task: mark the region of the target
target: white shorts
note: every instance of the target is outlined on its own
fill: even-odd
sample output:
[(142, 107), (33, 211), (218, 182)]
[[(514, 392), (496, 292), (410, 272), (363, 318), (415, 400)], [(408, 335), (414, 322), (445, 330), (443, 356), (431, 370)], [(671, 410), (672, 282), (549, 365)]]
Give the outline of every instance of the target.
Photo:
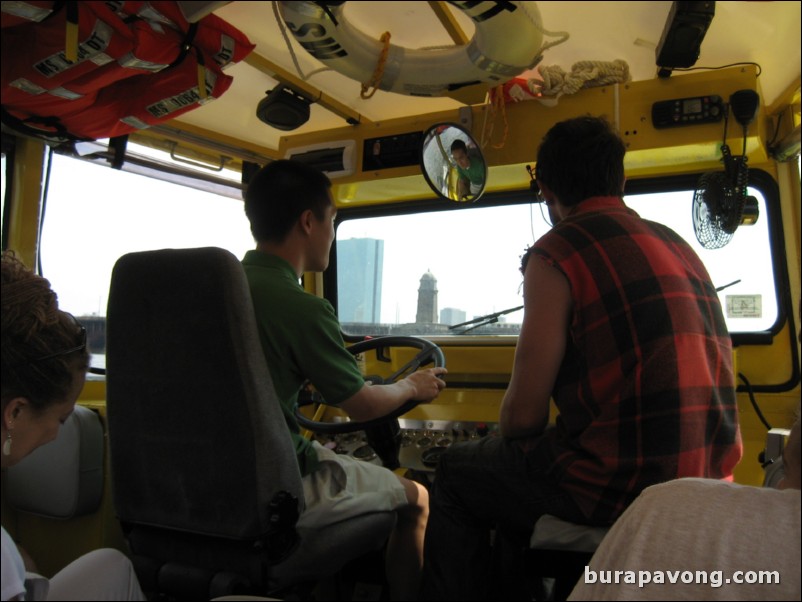
[(320, 465), (315, 472), (302, 478), (306, 507), (297, 524), (297, 529), (315, 529), (370, 512), (391, 511), (408, 504), (404, 487), (396, 475), (388, 469), (344, 455), (335, 453), (313, 441)]

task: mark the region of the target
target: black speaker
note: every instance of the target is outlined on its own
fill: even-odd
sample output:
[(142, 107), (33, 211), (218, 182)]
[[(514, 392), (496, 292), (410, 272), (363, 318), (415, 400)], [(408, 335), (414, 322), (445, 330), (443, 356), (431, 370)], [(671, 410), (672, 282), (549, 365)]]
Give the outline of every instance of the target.
[(280, 85), (268, 92), (266, 97), (259, 102), (256, 113), (257, 117), (263, 122), (277, 129), (288, 131), (296, 129), (307, 122), (310, 116), (310, 101), (283, 85)]
[(715, 13), (715, 1), (702, 2), (696, 1), (674, 1), (668, 16), (661, 39), (656, 49), (656, 65), (662, 68), (659, 74), (663, 76), (670, 75), (670, 70), (676, 68), (685, 68), (693, 66), (699, 57), (702, 42)]

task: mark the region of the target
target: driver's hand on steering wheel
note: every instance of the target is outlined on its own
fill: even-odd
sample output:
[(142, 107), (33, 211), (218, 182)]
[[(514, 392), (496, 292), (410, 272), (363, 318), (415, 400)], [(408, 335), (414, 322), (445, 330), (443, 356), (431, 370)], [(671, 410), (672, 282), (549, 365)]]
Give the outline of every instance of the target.
[(422, 402), (427, 403), (435, 399), (446, 386), (445, 381), (440, 377), (447, 374), (447, 369), (442, 367), (437, 367), (417, 371), (412, 373), (404, 379), (413, 386), (415, 392), (411, 399)]

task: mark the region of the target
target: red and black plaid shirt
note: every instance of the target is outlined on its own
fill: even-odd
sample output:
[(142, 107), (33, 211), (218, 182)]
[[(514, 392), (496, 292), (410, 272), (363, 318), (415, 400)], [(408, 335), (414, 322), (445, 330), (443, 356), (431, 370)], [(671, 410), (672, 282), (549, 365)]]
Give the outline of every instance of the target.
[(605, 523), (616, 519), (646, 486), (681, 477), (729, 478), (742, 453), (735, 396), (731, 342), (715, 289), (701, 260), (683, 239), (664, 225), (643, 220), (617, 197), (597, 197), (580, 202), (572, 214), (543, 236), (529, 251), (560, 270), (570, 283), (574, 306), (568, 348), (552, 394), (559, 411), (556, 427), (543, 436), (536, 450), (562, 488), (571, 494), (591, 522)]

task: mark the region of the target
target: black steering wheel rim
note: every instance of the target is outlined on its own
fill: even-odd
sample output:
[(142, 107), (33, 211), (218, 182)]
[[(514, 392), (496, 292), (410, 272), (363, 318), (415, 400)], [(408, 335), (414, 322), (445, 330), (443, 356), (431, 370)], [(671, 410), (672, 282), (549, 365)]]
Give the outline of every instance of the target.
[[(422, 350), (411, 360), (389, 377), (374, 385), (379, 386), (393, 382), (427, 364), (434, 363), (434, 367), (445, 367), (445, 357), (441, 349), (435, 344), (423, 338), (410, 336), (396, 336), (392, 335), (363, 340), (347, 348), (354, 355), (366, 351), (391, 347), (410, 347)], [(384, 416), (361, 422), (352, 421), (337, 423), (320, 422), (309, 419), (300, 412), (300, 407), (296, 405), (294, 414), (297, 421), (300, 426), (313, 432), (321, 434), (341, 434), (365, 430), (382, 425), (402, 415), (421, 403), (415, 400), (409, 400)]]

